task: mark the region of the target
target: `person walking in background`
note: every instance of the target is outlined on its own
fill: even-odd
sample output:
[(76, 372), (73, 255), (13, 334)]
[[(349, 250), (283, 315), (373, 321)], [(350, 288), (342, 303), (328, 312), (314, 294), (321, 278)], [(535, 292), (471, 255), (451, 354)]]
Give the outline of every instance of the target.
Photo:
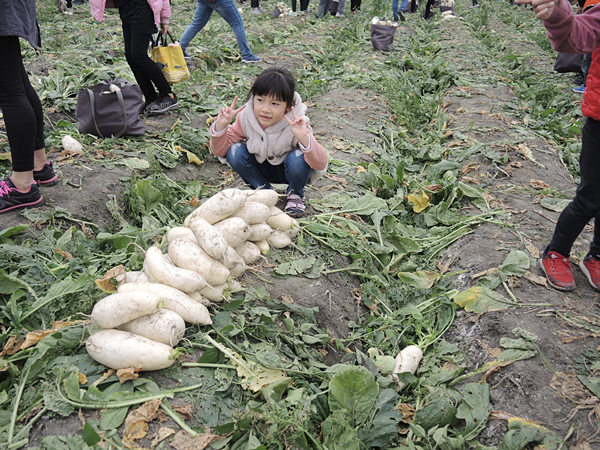
[[(144, 96), (145, 101), (140, 110), (140, 114), (161, 114), (179, 107), (178, 100), (158, 65), (148, 56), (148, 46), (152, 39), (152, 34), (156, 33), (158, 27), (164, 36), (169, 32), (169, 20), (171, 13), (169, 0), (113, 0), (112, 4), (119, 9), (119, 13), (122, 23), (126, 59)], [(107, 0), (90, 0), (91, 15), (99, 21), (103, 20)]]
[[(582, 114), (587, 117), (582, 133), (582, 143), (579, 163), (580, 167), (580, 182), (574, 198), (560, 214), (551, 240), (544, 251), (540, 264), (550, 285), (559, 290), (566, 291), (574, 290), (576, 286), (570, 261), (570, 254), (573, 244), (590, 220), (594, 219), (594, 235), (587, 254), (580, 260), (579, 267), (593, 288), (600, 291), (600, 185), (597, 181), (600, 177), (600, 153), (598, 149), (600, 143), (600, 64), (595, 57), (591, 63), (588, 80), (582, 103)], [(558, 52), (583, 54), (600, 51), (600, 7), (592, 8), (584, 14), (575, 15), (569, 2), (562, 0), (516, 0), (517, 4), (531, 4), (538, 19), (542, 20), (553, 48)]]
[(2, 65), (0, 72), (0, 108), (2, 112), (12, 160), (12, 173), (10, 177), (0, 181), (0, 214), (26, 207), (40, 206), (44, 201), (38, 186), (43, 185), (50, 186), (56, 183), (57, 179), (51, 163), (46, 158), (43, 125), (43, 112), (40, 99), (30, 83), (22, 61), (19, 38), (26, 39), (36, 50), (41, 47), (35, 0), (0, 0), (0, 58)]
[[(309, 12), (308, 8), (309, 2), (309, 0), (300, 0), (300, 14), (304, 15), (308, 13)], [(292, 0), (291, 5), (292, 3), (292, 11), (296, 13), (297, 4), (297, 0)]]
[(240, 50), (243, 62), (248, 63), (253, 63), (262, 61), (263, 59), (253, 54), (249, 47), (245, 32), (243, 20), (233, 0), (197, 0), (196, 7), (195, 16), (192, 22), (187, 26), (180, 39), (180, 43), (185, 57), (190, 58), (186, 51), (189, 44), (199, 31), (201, 31), (208, 22), (213, 12), (216, 11), (231, 27), (235, 35), (238, 46)]
[(397, 0), (393, 0), (392, 6), (393, 18), (394, 21), (397, 22), (400, 20), (404, 21), (405, 19), (403, 15), (408, 4), (408, 0), (402, 0), (402, 2), (400, 5), (400, 10), (398, 10), (398, 5), (399, 1)]
[(259, 0), (251, 0), (251, 13), (254, 14), (259, 15), (263, 14), (264, 10), (260, 7), (259, 2)]

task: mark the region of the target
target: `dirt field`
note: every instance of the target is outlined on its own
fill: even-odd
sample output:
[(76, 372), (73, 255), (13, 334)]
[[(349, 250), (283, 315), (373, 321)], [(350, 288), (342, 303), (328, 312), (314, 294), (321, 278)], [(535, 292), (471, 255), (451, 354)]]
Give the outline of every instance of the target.
[[(496, 72), (479, 57), (487, 50), (481, 45), (481, 54), (461, 51), (464, 42), (476, 40), (461, 19), (442, 22), (436, 19), (435, 26), (441, 30), (440, 55), (470, 82), (459, 80), (444, 95), (444, 108), (449, 118), (447, 129), (453, 132), (455, 142), (477, 142), (505, 155), (503, 166), (480, 154), (472, 155), (462, 179), (484, 188), (491, 206), (510, 212), (505, 226), (482, 224), (446, 249), (439, 261), (446, 271), (462, 273), (454, 278), (454, 285), (460, 292), (475, 285), (483, 273), (501, 265), (510, 249), (526, 250), (532, 262), (529, 277), (514, 279), (510, 289), (519, 303), (544, 306), (521, 306), (477, 315), (460, 310), (445, 339), (460, 349), (466, 369), (463, 374), (479, 369), (498, 356), (501, 338), (514, 338), (512, 330), (519, 327), (537, 335), (537, 356), (500, 367), (486, 376), (491, 390), (492, 415), (479, 439), (482, 445), (496, 446), (508, 431), (507, 419), (512, 416), (524, 418), (541, 424), (567, 440), (564, 448), (581, 450), (600, 447), (600, 441), (597, 437), (600, 400), (568, 376), (575, 372), (573, 361), (586, 348), (598, 348), (597, 330), (599, 294), (591, 288), (579, 270), (575, 269), (577, 291), (563, 293), (545, 286), (537, 260), (548, 242), (559, 214), (543, 207), (540, 202), (549, 190), (571, 197), (577, 186), (558, 154), (558, 149), (539, 135), (529, 130), (526, 123), (507, 114), (506, 104), (515, 102), (515, 94)], [(387, 100), (376, 92), (347, 83), (335, 83), (324, 93), (308, 98), (309, 114), (316, 136), (328, 150), (332, 159), (353, 163), (373, 162), (375, 157), (371, 148), (376, 139), (370, 126), (392, 120)], [(105, 206), (111, 194), (122, 199), (123, 182), (132, 172), (121, 164), (112, 168), (85, 158), (63, 163), (59, 161), (59, 146), (48, 157), (55, 162), (62, 183), (43, 190), (45, 204), (41, 209), (64, 208), (75, 217), (98, 225), (101, 230), (113, 227), (115, 218)], [(294, 302), (302, 306), (319, 308), (317, 323), (338, 339), (348, 336), (348, 321), (355, 321), (367, 310), (356, 302), (353, 292), (360, 284), (358, 279), (332, 274), (313, 279), (294, 277), (284, 279), (266, 276), (268, 283), (250, 275), (242, 280), (249, 285), (263, 284), (274, 299), (290, 293)], [(241, 186), (241, 180), (209, 156), (200, 167), (182, 163), (164, 173), (176, 180), (198, 180), (207, 185), (217, 185), (228, 179), (227, 186)], [(342, 169), (332, 171), (306, 192), (309, 203), (308, 214), (314, 212), (309, 201), (337, 191), (359, 191), (353, 172), (344, 165)], [(37, 447), (39, 438), (52, 435), (70, 435), (81, 428), (80, 417), (73, 415), (67, 418), (45, 417), (34, 427), (27, 449)], [(209, 115), (188, 112), (185, 102), (182, 108), (168, 115), (145, 119), (148, 134), (158, 134), (170, 129), (178, 120), (202, 127)], [(259, 54), (265, 59), (260, 68), (284, 64), (297, 69), (312, 59), (312, 53), (300, 50), (282, 55), (274, 45)], [(405, 51), (404, 44), (413, 33), (411, 25), (418, 17), (410, 17), (397, 30), (393, 53)], [(592, 234), (590, 224), (577, 241), (572, 255), (574, 264), (586, 253)], [(0, 216), (0, 230), (27, 221), (17, 212)], [(540, 53), (533, 63), (547, 73), (551, 68), (552, 58)], [(343, 354), (330, 344), (327, 364), (341, 361)], [(490, 17), (490, 26), (499, 34), (508, 33), (504, 24)], [(301, 38), (317, 44), (318, 38), (306, 27)], [(530, 47), (514, 42), (521, 55), (531, 58)], [(458, 382), (457, 389), (471, 381), (481, 382), (482, 373)], [(531, 180), (540, 180), (548, 186), (542, 193), (532, 187)], [(383, 66), (385, 55), (375, 52), (372, 58)], [(284, 20), (292, 24), (305, 19), (296, 17)], [(255, 24), (249, 27), (248, 34), (260, 31)], [(532, 153), (519, 152), (519, 143)], [(469, 214), (474, 207), (466, 206), (462, 212)], [(274, 24), (270, 17), (264, 17), (265, 24)], [(162, 450), (174, 448), (163, 442)], [(343, 257), (339, 257), (339, 264), (348, 264)], [(366, 49), (370, 45), (366, 39), (361, 43)], [(482, 77), (487, 73), (491, 77), (486, 83)], [(264, 8), (270, 10), (275, 4), (269, 3)], [(75, 17), (84, 16), (80, 9)], [(334, 18), (327, 18), (332, 27)]]

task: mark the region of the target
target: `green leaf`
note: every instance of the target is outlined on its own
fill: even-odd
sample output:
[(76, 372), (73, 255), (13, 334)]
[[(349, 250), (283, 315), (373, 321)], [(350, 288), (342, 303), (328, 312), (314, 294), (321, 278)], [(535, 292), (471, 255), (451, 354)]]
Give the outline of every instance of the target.
[(346, 369), (342, 370), (334, 375), (329, 384), (329, 406), (331, 411), (344, 410), (348, 411), (350, 424), (353, 428), (362, 425), (367, 419), (377, 397), (379, 389), (374, 377), (368, 370), (363, 367), (357, 366), (348, 366)]
[(106, 430), (115, 429), (119, 427), (124, 421), (127, 415), (129, 407), (124, 407), (120, 408), (110, 409), (104, 412), (103, 412), (100, 423), (100, 430)]
[(555, 450), (562, 446), (562, 438), (555, 433), (533, 422), (520, 418), (512, 418), (508, 420), (509, 431), (504, 437), (498, 448), (500, 450), (521, 450), (525, 448), (530, 444), (542, 444), (548, 450)]
[(277, 266), (274, 270), (278, 275), (298, 275), (310, 270), (314, 265), (317, 260), (313, 255), (303, 258), (295, 259), (291, 261), (285, 262)]
[(0, 231), (0, 238), (6, 238), (17, 235), (26, 230), (29, 228), (29, 224), (21, 224), (16, 226), (8, 228), (5, 229)]
[(463, 182), (459, 182), (458, 185), (460, 191), (475, 204), (478, 208), (484, 212), (490, 210), (489, 205), (478, 189)]
[(485, 287), (476, 286), (460, 293), (453, 297), (454, 302), (465, 309), (466, 311), (478, 313), (486, 313), (484, 312), (503, 310), (516, 305), (501, 295)]
[(398, 434), (397, 424), (403, 416), (394, 408), (398, 399), (398, 395), (395, 389), (383, 389), (373, 407), (373, 411), (375, 415), (373, 419), (365, 424), (360, 430), (361, 438), (368, 448), (378, 447), (385, 448), (389, 441)]
[(83, 432), (83, 438), (86, 444), (90, 447), (96, 445), (99, 441), (100, 443), (101, 438), (95, 430), (91, 427), (87, 421), (84, 423)]
[(588, 376), (578, 375), (579, 380), (595, 395), (600, 398), (600, 377), (594, 377)]
[(550, 197), (546, 197), (540, 200), (540, 205), (546, 209), (557, 212), (561, 213), (571, 201), (571, 199), (555, 198)]
[(147, 216), (152, 210), (159, 204), (163, 201), (163, 195), (158, 189), (154, 188), (149, 180), (139, 180), (136, 185), (135, 191), (143, 205)]
[(322, 423), (323, 441), (328, 450), (361, 450), (361, 442), (352, 426), (348, 423), (348, 411), (344, 410), (336, 410)]
[(456, 417), (466, 421), (466, 426), (463, 435), (466, 440), (474, 439), (485, 426), (487, 422), (487, 418), (490, 412), (490, 388), (488, 384), (468, 383), (463, 390), (463, 402), (458, 406)]
[(413, 273), (409, 272), (399, 272), (398, 276), (402, 282), (411, 286), (423, 289), (429, 289), (441, 278), (441, 274), (434, 273), (425, 271), (418, 271)]
[(523, 276), (530, 266), (530, 260), (528, 256), (523, 251), (517, 250), (511, 250), (501, 267), (501, 270), (507, 275), (519, 276), (519, 277)]
[(441, 389), (434, 392), (427, 400), (427, 404), (416, 411), (414, 419), (415, 424), (420, 425), (424, 430), (428, 431), (435, 426), (443, 427), (453, 422), (457, 412), (457, 404), (460, 399), (455, 391), (445, 389)]
[(342, 208), (341, 212), (351, 214), (370, 216), (375, 212), (382, 209), (388, 209), (387, 203), (382, 199), (371, 194), (367, 194), (361, 197), (350, 199)]

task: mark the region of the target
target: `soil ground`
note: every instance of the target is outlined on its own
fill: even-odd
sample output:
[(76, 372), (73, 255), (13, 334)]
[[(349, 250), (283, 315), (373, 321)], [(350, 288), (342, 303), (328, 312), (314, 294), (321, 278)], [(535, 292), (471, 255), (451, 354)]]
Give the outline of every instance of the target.
[[(577, 443), (587, 441), (592, 448), (600, 448), (595, 417), (591, 415), (599, 400), (586, 402), (586, 396), (566, 397), (567, 381), (562, 383), (562, 390), (551, 384), (553, 377), (574, 372), (573, 360), (585, 347), (598, 347), (598, 339), (564, 318), (577, 318), (588, 323), (597, 323), (600, 294), (592, 289), (580, 271), (575, 269), (577, 291), (564, 293), (522, 278), (510, 288), (520, 303), (545, 303), (553, 306), (523, 307), (477, 315), (460, 311), (445, 339), (461, 348), (469, 372), (479, 368), (496, 357), (501, 337), (513, 337), (511, 332), (516, 326), (526, 329), (538, 336), (540, 356), (508, 365), (489, 375), (487, 381), (491, 387), (492, 406), (497, 418), (489, 421), (481, 439), (484, 444), (497, 445), (507, 431), (506, 416), (511, 415), (535, 421), (565, 437), (570, 433), (569, 446), (574, 449)], [(557, 150), (539, 137), (519, 134), (524, 126), (501, 113), (502, 105), (514, 99), (514, 93), (505, 86), (491, 87), (481, 85), (468, 88), (453, 87), (446, 95), (445, 106), (452, 119), (449, 130), (470, 130), (470, 138), (507, 153), (509, 162), (505, 167), (492, 166), (486, 158), (474, 156), (468, 180), (487, 187), (492, 197), (489, 201), (511, 212), (511, 219), (502, 227), (491, 224), (481, 225), (450, 247), (441, 258), (450, 271), (465, 271), (456, 280), (456, 288), (462, 290), (476, 285), (476, 275), (500, 265), (510, 249), (526, 249), (535, 262), (547, 244), (559, 214), (540, 206), (541, 196), (531, 187), (530, 180), (541, 180), (559, 192), (572, 196), (576, 186), (557, 154)], [(341, 88), (310, 99), (310, 117), (317, 137), (329, 151), (332, 158), (353, 162), (371, 162), (373, 157), (368, 150), (375, 137), (365, 127), (368, 122), (390, 119), (384, 101), (365, 90)], [(83, 160), (76, 163), (56, 164), (61, 181), (59, 185), (42, 190), (47, 204), (41, 208), (60, 206), (79, 219), (83, 219), (108, 229), (115, 219), (105, 206), (109, 195), (122, 196), (122, 179), (130, 176), (130, 170), (120, 167), (109, 169), (102, 165)], [(293, 292), (292, 299), (302, 306), (319, 306), (318, 323), (338, 338), (348, 333), (347, 322), (356, 319), (361, 312), (351, 292), (360, 284), (334, 274), (314, 279), (293, 277), (285, 280), (268, 277), (273, 284), (264, 284), (274, 298)], [(198, 168), (182, 164), (168, 174), (175, 179), (198, 179), (211, 186), (222, 179), (227, 167), (210, 158)], [(35, 446), (38, 437), (70, 434), (81, 428), (81, 420), (74, 415), (65, 419), (43, 418), (32, 433), (29, 446)], [(332, 191), (353, 189), (352, 180), (331, 172), (306, 192), (309, 201)], [(449, 22), (440, 25), (445, 31), (442, 45), (449, 54), (458, 49), (467, 32), (464, 28), (458, 31)], [(172, 126), (186, 112), (182, 110), (146, 121), (148, 132), (159, 132)], [(573, 253), (575, 262), (586, 253), (593, 229), (589, 225), (576, 243)], [(19, 212), (1, 215), (0, 229), (8, 228), (24, 221)], [(531, 150), (533, 158), (529, 159), (505, 142), (520, 135), (522, 143)], [(262, 55), (268, 63), (294, 62), (294, 56)], [(400, 29), (396, 39), (406, 39), (411, 29)], [(535, 63), (551, 67), (552, 61), (542, 57)], [(536, 263), (530, 270), (533, 275), (544, 276)], [(231, 186), (241, 186), (240, 178), (234, 177)], [(255, 278), (246, 278), (246, 283), (263, 283)], [(193, 119), (200, 124), (205, 123), (206, 116)], [(480, 381), (481, 375), (465, 381)], [(50, 153), (49, 159), (56, 159), (56, 153)], [(567, 342), (569, 336), (581, 338)]]

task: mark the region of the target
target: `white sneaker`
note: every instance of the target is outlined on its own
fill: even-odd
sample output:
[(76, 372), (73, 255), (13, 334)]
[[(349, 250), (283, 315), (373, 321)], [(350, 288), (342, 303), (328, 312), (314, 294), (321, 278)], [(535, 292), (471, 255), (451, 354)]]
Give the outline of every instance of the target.
[(73, 15), (73, 8), (67, 8), (65, 12), (66, 15)]
[(343, 13), (337, 12), (335, 16), (335, 17), (342, 18), (346, 16)]

